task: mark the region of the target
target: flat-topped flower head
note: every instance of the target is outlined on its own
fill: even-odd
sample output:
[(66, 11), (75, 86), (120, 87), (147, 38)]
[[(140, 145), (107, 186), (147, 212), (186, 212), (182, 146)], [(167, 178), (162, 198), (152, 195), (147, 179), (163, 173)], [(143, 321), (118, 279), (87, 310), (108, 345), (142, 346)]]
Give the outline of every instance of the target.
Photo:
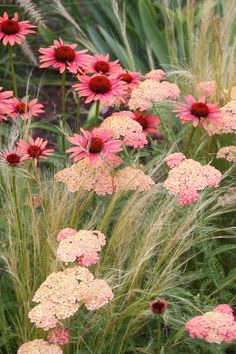
[(214, 81), (205, 81), (203, 82), (199, 82), (196, 87), (197, 91), (201, 94), (200, 95), (208, 97), (213, 96), (216, 92), (216, 82)]
[(16, 148), (11, 148), (13, 149), (6, 149), (1, 152), (0, 153), (0, 163), (3, 163), (8, 165), (14, 167), (21, 165), (23, 161), (24, 161), (28, 159), (28, 155), (21, 152), (20, 149)]
[(20, 118), (24, 120), (28, 119), (32, 117), (35, 117), (42, 113), (44, 113), (43, 106), (43, 105), (38, 103), (38, 99), (34, 99), (30, 101), (29, 101), (22, 99), (22, 100), (15, 98), (11, 98), (13, 99), (9, 99), (10, 109), (11, 107), (11, 113), (8, 115), (12, 118), (20, 117)]
[(19, 16), (17, 12), (14, 13), (14, 16), (11, 20), (8, 15), (6, 11), (1, 18), (0, 16), (0, 38), (2, 41), (4, 46), (5, 46), (9, 43), (12, 47), (15, 43), (20, 44), (21, 44), (26, 35), (31, 33), (35, 33), (34, 28), (36, 28), (36, 26), (30, 24), (29, 21), (18, 21)]
[(63, 354), (63, 352), (61, 348), (56, 344), (51, 344), (48, 342), (42, 339), (35, 339), (35, 340), (25, 343), (22, 345), (20, 347), (17, 352), (17, 354)]
[(216, 157), (219, 159), (219, 158), (223, 158), (231, 162), (236, 162), (236, 145), (232, 145), (230, 146), (226, 146), (221, 148), (218, 152)]
[(54, 149), (48, 149), (46, 148), (48, 143), (48, 141), (38, 137), (35, 140), (31, 137), (29, 137), (28, 142), (25, 141), (21, 139), (17, 144), (22, 154), (26, 154), (30, 160), (35, 160), (35, 164), (36, 163), (38, 159), (47, 159), (47, 156), (49, 156), (53, 155)]
[(174, 154), (170, 154), (165, 158), (164, 162), (165, 161), (167, 165), (171, 168), (174, 168), (178, 166), (182, 161), (186, 159), (186, 156), (182, 153), (172, 153)]
[(90, 59), (90, 56), (86, 54), (87, 50), (76, 51), (77, 44), (64, 44), (63, 40), (60, 37), (59, 40), (55, 40), (53, 45), (47, 48), (40, 48), (39, 51), (42, 55), (39, 57), (40, 63), (40, 68), (43, 68), (51, 66), (55, 68), (60, 70), (60, 74), (67, 70), (72, 73), (76, 74), (83, 71), (84, 67)]
[(216, 125), (212, 123), (208, 124), (207, 128), (207, 132), (209, 136), (215, 135), (216, 134), (221, 135), (219, 134), (224, 134), (235, 133), (236, 131), (236, 100), (232, 100), (220, 109), (221, 115), (220, 125)]
[(91, 163), (95, 162), (99, 158), (109, 159), (113, 157), (116, 153), (122, 150), (121, 146), (123, 141), (113, 139), (113, 135), (112, 131), (108, 130), (103, 130), (95, 128), (90, 132), (85, 130), (81, 128), (81, 135), (75, 134), (71, 137), (67, 137), (67, 140), (71, 143), (76, 146), (68, 149), (67, 152), (72, 152), (70, 158), (74, 158), (75, 161), (78, 161), (83, 158), (88, 157)]
[(193, 126), (196, 127), (200, 123), (203, 125), (204, 129), (207, 129), (207, 122), (210, 122), (216, 125), (220, 125), (221, 114), (220, 109), (218, 109), (216, 103), (205, 103), (205, 97), (201, 97), (198, 101), (192, 96), (190, 95), (184, 97), (187, 103), (187, 104), (179, 102), (175, 103), (181, 108), (173, 111), (177, 113), (177, 117), (181, 119), (182, 124), (186, 124), (190, 121), (193, 121)]
[(80, 83), (72, 86), (77, 91), (80, 97), (87, 97), (84, 103), (89, 103), (93, 101), (100, 100), (101, 104), (105, 106), (113, 105), (118, 100), (123, 101), (123, 96), (127, 89), (126, 84), (118, 79), (114, 77), (110, 76), (109, 77), (103, 74), (95, 74), (92, 76), (82, 75), (78, 76)]
[(132, 89), (138, 86), (140, 81), (141, 76), (140, 72), (132, 72), (126, 71), (118, 75), (118, 79), (126, 83), (128, 89)]
[(163, 70), (159, 69), (155, 69), (157, 70), (152, 70), (146, 74), (145, 73), (145, 78), (148, 79), (156, 80), (157, 81), (161, 81), (166, 75), (166, 74)]
[(135, 120), (142, 126), (143, 130), (144, 133), (148, 133), (150, 132), (154, 133), (159, 129), (158, 125), (160, 122), (159, 116), (156, 116), (150, 113), (149, 115), (146, 111), (140, 112), (141, 111), (136, 111), (135, 113), (134, 111), (134, 115), (132, 118)]
[(59, 327), (55, 329), (47, 336), (47, 338), (49, 343), (57, 344), (60, 345), (64, 345), (69, 343), (69, 331), (67, 328), (63, 327)]
[(236, 339), (236, 323), (233, 314), (230, 310), (228, 306), (223, 304), (224, 305), (220, 305), (212, 311), (207, 312), (201, 316), (196, 316), (186, 323), (185, 327), (189, 334), (193, 338), (197, 338), (202, 339), (210, 343), (230, 343)]
[(95, 55), (91, 57), (86, 67), (85, 68), (85, 72), (90, 73), (99, 73), (107, 75), (115, 75), (122, 71), (124, 71), (119, 63), (119, 60), (111, 61), (109, 61), (110, 56), (109, 54), (103, 55), (99, 54), (95, 54)]

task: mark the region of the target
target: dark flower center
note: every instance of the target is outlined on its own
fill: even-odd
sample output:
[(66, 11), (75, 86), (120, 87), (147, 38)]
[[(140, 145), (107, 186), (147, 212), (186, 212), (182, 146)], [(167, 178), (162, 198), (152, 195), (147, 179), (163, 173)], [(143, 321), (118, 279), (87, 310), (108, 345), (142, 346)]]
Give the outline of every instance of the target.
[(9, 20), (11, 19), (7, 20), (6, 20), (2, 22), (1, 27), (2, 32), (3, 32), (8, 35), (15, 34), (19, 32), (19, 26), (17, 21), (13, 20)]
[(75, 56), (75, 51), (70, 47), (66, 45), (63, 45), (56, 49), (55, 50), (55, 56), (57, 60), (63, 63), (68, 62), (72, 62), (74, 60)]
[(95, 64), (94, 68), (97, 72), (101, 72), (105, 74), (106, 73), (109, 71), (109, 64), (107, 62), (103, 61), (99, 61)]
[(92, 137), (89, 144), (90, 144), (89, 147), (89, 152), (95, 154), (100, 153), (102, 151), (104, 144), (102, 139), (98, 137)]
[(15, 165), (19, 164), (20, 160), (20, 156), (18, 154), (14, 153), (9, 153), (11, 154), (7, 155), (6, 159), (9, 164), (11, 165)]
[(120, 80), (124, 81), (129, 84), (130, 83), (134, 80), (133, 79), (131, 75), (127, 73), (122, 74), (120, 76)]
[(28, 111), (28, 107), (27, 107), (26, 103), (22, 102), (18, 104), (15, 109), (16, 109), (17, 112), (21, 114), (26, 113)]
[(92, 92), (99, 94), (110, 92), (109, 91), (111, 87), (111, 83), (110, 81), (107, 77), (100, 75), (102, 76), (97, 76), (90, 79), (89, 83), (89, 87)]
[(165, 301), (161, 300), (158, 300), (151, 303), (151, 308), (154, 313), (157, 313), (162, 314), (168, 306), (168, 305)]
[(137, 112), (135, 113), (136, 121), (142, 126), (143, 130), (144, 130), (150, 127), (150, 126), (146, 117), (141, 115), (143, 114), (139, 112)]
[(206, 104), (202, 102), (196, 102), (191, 105), (191, 114), (199, 118), (204, 117), (204, 118), (208, 116), (209, 112), (209, 108), (208, 108), (207, 104)]
[(27, 151), (30, 156), (34, 158), (36, 158), (42, 153), (42, 149), (39, 146), (35, 145), (31, 145), (28, 149), (28, 151)]

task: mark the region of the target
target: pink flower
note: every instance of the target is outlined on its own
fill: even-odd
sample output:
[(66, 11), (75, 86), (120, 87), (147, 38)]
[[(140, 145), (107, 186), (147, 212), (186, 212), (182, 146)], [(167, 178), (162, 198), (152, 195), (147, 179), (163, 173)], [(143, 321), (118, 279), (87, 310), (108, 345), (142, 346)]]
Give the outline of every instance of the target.
[[(7, 114), (8, 116), (11, 112), (11, 106), (9, 104), (9, 98), (12, 97), (13, 93), (13, 91), (3, 91), (4, 92), (0, 92), (0, 121), (3, 120), (7, 120)], [(4, 87), (0, 87), (0, 91), (2, 91), (3, 88)]]
[(234, 99), (228, 103), (220, 109), (221, 113), (221, 125), (217, 125), (217, 126), (211, 123), (207, 126), (207, 132), (209, 136), (211, 136), (215, 134), (224, 134), (235, 133), (236, 131), (236, 100)]
[(110, 287), (105, 280), (99, 279), (94, 279), (94, 280), (88, 283), (84, 282), (80, 282), (79, 289), (86, 308), (93, 311), (98, 309), (106, 305), (109, 301), (113, 299), (114, 296), (112, 291)]
[(91, 57), (88, 63), (84, 69), (86, 73), (99, 73), (107, 75), (114, 75), (122, 71), (123, 70), (120, 64), (119, 65), (119, 60), (111, 61), (110, 63), (109, 59), (110, 55), (109, 54), (103, 55), (99, 54), (95, 54), (95, 55)]
[[(216, 311), (214, 310), (206, 313), (201, 316), (196, 316), (186, 323), (185, 327), (189, 334), (193, 338), (197, 338), (202, 339), (210, 343), (229, 343), (236, 339), (236, 324), (233, 314), (228, 311), (224, 311), (226, 305), (221, 305), (217, 307), (221, 311)], [(222, 306), (224, 306), (224, 310), (222, 312)]]
[(233, 310), (231, 306), (227, 304), (221, 304), (219, 305), (213, 309), (213, 313), (214, 312), (224, 313), (229, 315), (233, 315)]
[(220, 110), (217, 107), (217, 103), (205, 103), (205, 97), (201, 97), (198, 102), (193, 96), (189, 95), (190, 96), (185, 96), (186, 104), (179, 102), (175, 103), (182, 108), (172, 111), (178, 113), (176, 116), (180, 118), (183, 124), (185, 124), (192, 120), (193, 120), (193, 126), (196, 127), (199, 123), (199, 122), (203, 125), (204, 129), (207, 129), (207, 121), (215, 124), (216, 126), (221, 124), (219, 120), (221, 116)]
[(166, 75), (166, 74), (163, 70), (159, 69), (155, 70), (153, 70), (147, 73), (145, 76), (146, 79), (150, 79), (158, 81), (161, 81)]
[(66, 228), (64, 229), (63, 229), (59, 232), (57, 236), (57, 240), (60, 241), (76, 234), (77, 232), (77, 230), (75, 229), (70, 228)]
[(32, 137), (29, 137), (29, 141), (28, 143), (25, 141), (21, 139), (17, 144), (22, 154), (26, 154), (27, 155), (29, 160), (35, 160), (35, 164), (36, 163), (38, 159), (47, 159), (46, 155), (47, 156), (53, 155), (53, 153), (54, 149), (46, 149), (48, 142), (47, 140), (44, 141), (43, 139), (38, 137), (34, 141)]
[(63, 352), (59, 346), (55, 344), (51, 344), (46, 341), (42, 339), (35, 339), (35, 340), (28, 342), (27, 342), (20, 346), (20, 347), (17, 352), (17, 354), (43, 354), (41, 353), (48, 354), (63, 354)]
[(166, 160), (164, 160), (171, 169), (178, 166), (182, 161), (186, 159), (186, 156), (182, 153), (172, 153), (174, 154), (170, 154), (164, 159)]
[(234, 145), (230, 145), (232, 146), (226, 146), (221, 148), (218, 152), (216, 157), (218, 158), (216, 159), (222, 158), (226, 159), (231, 162), (236, 162), (236, 146)]
[(64, 345), (69, 343), (69, 331), (67, 328), (63, 327), (59, 327), (59, 328), (54, 329), (47, 337), (48, 342), (51, 343), (60, 345)]
[(39, 116), (37, 115), (44, 112), (43, 107), (43, 105), (38, 103), (38, 99), (34, 99), (28, 102), (24, 99), (20, 100), (16, 98), (11, 98), (13, 99), (9, 99), (10, 109), (11, 107), (11, 113), (8, 115), (12, 118), (16, 118), (18, 115), (21, 119), (25, 120), (28, 119), (32, 117)]
[(143, 132), (147, 133), (152, 132), (156, 132), (158, 129), (158, 123), (160, 123), (160, 121), (159, 116), (155, 116), (152, 114), (151, 113), (149, 114), (145, 111), (141, 112), (138, 111), (134, 112), (134, 116), (132, 118), (138, 122), (142, 127), (143, 128)]
[(28, 154), (22, 155), (21, 151), (17, 148), (12, 148), (14, 149), (6, 149), (1, 152), (0, 153), (0, 163), (4, 163), (9, 165), (12, 166), (18, 166), (24, 161), (28, 159)]
[(76, 146), (68, 149), (67, 152), (72, 152), (70, 158), (74, 158), (75, 161), (78, 161), (83, 158), (88, 157), (91, 163), (95, 162), (99, 158), (104, 158), (109, 160), (111, 158), (118, 152), (122, 150), (121, 146), (122, 142), (119, 140), (113, 140), (112, 137), (113, 135), (111, 131), (107, 130), (100, 130), (96, 128), (93, 129), (92, 132), (86, 131), (81, 128), (81, 135), (75, 134), (71, 137), (67, 137), (68, 141)]
[(153, 313), (163, 314), (169, 305), (164, 299), (160, 299), (152, 301), (149, 305), (150, 308)]
[(126, 71), (118, 75), (118, 79), (126, 83), (127, 87), (132, 90), (133, 89), (139, 85), (140, 80), (141, 76), (140, 72), (130, 72)]
[(54, 40), (54, 45), (47, 48), (40, 48), (39, 51), (42, 55), (39, 58), (41, 63), (40, 68), (43, 68), (51, 66), (55, 68), (60, 70), (60, 73), (63, 73), (66, 69), (70, 72), (75, 74), (82, 71), (83, 67), (86, 65), (89, 60), (90, 56), (86, 54), (87, 50), (76, 51), (75, 48), (78, 46), (75, 44), (71, 44), (65, 45), (60, 37), (59, 40)]
[(5, 11), (2, 18), (1, 16), (0, 19), (0, 37), (3, 41), (3, 45), (5, 46), (9, 43), (12, 47), (15, 43), (20, 44), (27, 34), (31, 33), (35, 33), (35, 31), (31, 29), (37, 27), (28, 23), (30, 22), (28, 21), (18, 21), (18, 13), (16, 12), (15, 11), (14, 16), (11, 20), (8, 15)]
[(197, 91), (203, 96), (209, 97), (216, 93), (216, 82), (214, 81), (205, 81), (203, 82), (199, 82), (196, 87)]
[(81, 97), (85, 96), (86, 97), (85, 103), (89, 103), (93, 101), (100, 100), (102, 105), (106, 106), (107, 105), (113, 105), (116, 99), (123, 101), (123, 96), (127, 89), (125, 83), (113, 77), (108, 77), (104, 75), (100, 74), (95, 74), (91, 77), (86, 75), (77, 76), (80, 82), (81, 83), (73, 85), (73, 88), (77, 91), (79, 96)]

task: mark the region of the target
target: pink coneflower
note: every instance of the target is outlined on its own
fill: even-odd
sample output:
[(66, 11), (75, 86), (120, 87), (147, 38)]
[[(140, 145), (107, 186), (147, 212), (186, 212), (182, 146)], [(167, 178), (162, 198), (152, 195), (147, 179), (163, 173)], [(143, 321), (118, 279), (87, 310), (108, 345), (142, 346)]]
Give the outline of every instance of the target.
[(0, 121), (3, 120), (7, 120), (7, 114), (8, 116), (11, 111), (11, 108), (9, 104), (9, 98), (12, 97), (13, 93), (13, 91), (3, 91), (2, 92), (3, 87), (0, 87), (0, 95)]
[(193, 96), (189, 95), (184, 97), (187, 103), (186, 104), (179, 102), (175, 103), (182, 108), (173, 111), (178, 113), (177, 115), (181, 120), (184, 125), (193, 119), (193, 126), (195, 127), (201, 122), (204, 128), (207, 129), (207, 121), (208, 121), (216, 125), (220, 125), (220, 121), (221, 115), (220, 111), (217, 107), (217, 103), (205, 103), (205, 97), (201, 97), (198, 102)]
[(14, 148), (10, 149), (6, 149), (1, 152), (0, 153), (0, 163), (4, 163), (9, 165), (12, 166), (19, 166), (23, 161), (28, 159), (28, 158), (27, 154), (22, 154), (20, 150), (17, 148)]
[(12, 98), (13, 92), (14, 91), (3, 91), (2, 90), (3, 88), (4, 87), (0, 87), (0, 90), (1, 91), (0, 94), (0, 103), (6, 102), (11, 96)]
[(126, 83), (127, 87), (130, 89), (132, 89), (138, 86), (138, 83), (139, 85), (141, 75), (140, 72), (129, 72), (127, 71), (122, 73), (118, 76), (119, 80), (120, 80)]
[(1, 16), (0, 19), (0, 37), (3, 41), (3, 45), (5, 46), (9, 43), (12, 47), (15, 43), (21, 44), (22, 41), (25, 37), (25, 35), (36, 32), (32, 29), (36, 27), (36, 26), (30, 24), (29, 21), (18, 21), (18, 13), (16, 12), (15, 11), (14, 16), (11, 20), (8, 15), (5, 11), (2, 18)]
[(143, 128), (143, 132), (147, 133), (152, 132), (156, 132), (158, 129), (158, 123), (160, 123), (160, 121), (159, 116), (155, 116), (152, 114), (147, 114), (147, 112), (146, 111), (142, 112), (136, 111), (138, 112), (134, 112), (134, 116), (132, 118), (138, 122), (142, 127)]
[(48, 143), (48, 141), (38, 137), (34, 141), (32, 137), (29, 137), (29, 141), (28, 143), (25, 141), (21, 139), (17, 144), (22, 154), (26, 154), (27, 155), (29, 160), (35, 160), (35, 164), (36, 164), (38, 159), (47, 159), (47, 156), (53, 155), (54, 149), (47, 149), (46, 147)]
[(9, 99), (9, 101), (11, 109), (10, 118), (15, 118), (19, 116), (21, 119), (25, 120), (30, 118), (36, 116), (41, 113), (44, 113), (43, 106), (43, 105), (38, 103), (38, 99), (34, 99), (28, 102), (26, 101), (28, 100), (22, 100), (15, 98)]
[(83, 97), (83, 96), (87, 97), (84, 103), (88, 103), (92, 101), (99, 100), (104, 105), (108, 105), (113, 104), (115, 99), (123, 100), (123, 95), (126, 90), (126, 84), (123, 82), (113, 77), (109, 77), (100, 74), (96, 74), (91, 77), (86, 75), (79, 76), (80, 83), (72, 86), (77, 91), (79, 96)]
[(112, 75), (117, 74), (123, 70), (120, 64), (119, 65), (119, 60), (117, 60), (109, 62), (109, 59), (110, 55), (108, 54), (105, 55), (95, 54), (90, 60), (88, 64), (85, 69), (85, 72), (92, 73), (100, 73), (108, 75)]
[(39, 51), (42, 55), (39, 58), (41, 63), (40, 68), (43, 68), (51, 66), (60, 70), (60, 73), (63, 73), (66, 69), (70, 72), (75, 74), (81, 71), (88, 61), (90, 56), (86, 54), (87, 50), (74, 51), (78, 44), (69, 44), (65, 45), (60, 37), (59, 40), (54, 40), (54, 44), (47, 48), (40, 48)]
[(67, 152), (72, 152), (69, 158), (74, 158), (75, 161), (78, 161), (86, 157), (88, 157), (91, 163), (95, 162), (98, 158), (102, 157), (109, 160), (109, 159), (113, 158), (116, 153), (122, 150), (121, 145), (123, 141), (117, 140), (113, 140), (113, 133), (108, 130), (100, 130), (96, 128), (93, 129), (92, 132), (86, 131), (81, 128), (81, 135), (75, 134), (71, 137), (67, 137), (67, 140), (75, 146), (68, 149)]

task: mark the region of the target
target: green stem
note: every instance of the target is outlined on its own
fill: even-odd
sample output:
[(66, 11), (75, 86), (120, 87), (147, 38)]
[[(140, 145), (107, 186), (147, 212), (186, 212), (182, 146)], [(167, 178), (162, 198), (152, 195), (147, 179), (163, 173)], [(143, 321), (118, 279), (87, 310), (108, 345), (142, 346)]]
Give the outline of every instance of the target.
[(12, 167), (12, 189), (13, 195), (15, 206), (16, 214), (17, 218), (17, 222), (19, 237), (21, 234), (21, 224), (20, 220), (19, 207), (17, 195), (16, 182), (16, 178), (15, 169), (16, 168)]
[(160, 354), (161, 350), (161, 317), (159, 314), (157, 317), (157, 354)]
[(76, 128), (76, 132), (79, 132), (80, 128), (80, 98), (81, 97), (77, 96), (77, 113)]
[[(62, 128), (65, 129), (66, 122), (65, 111), (65, 92), (66, 76), (66, 72), (65, 70), (62, 74), (61, 87), (61, 105), (62, 113), (61, 117), (62, 121)], [(63, 153), (65, 150), (65, 136), (63, 133), (62, 138), (62, 147)]]
[(100, 100), (97, 100), (96, 102), (95, 117), (95, 121), (94, 122), (96, 127), (98, 125), (98, 121), (100, 106)]
[(9, 55), (11, 71), (13, 86), (14, 94), (15, 96), (19, 95), (17, 93), (17, 88), (15, 72), (14, 67), (13, 51), (13, 47), (10, 45), (9, 46)]
[(192, 126), (192, 130), (189, 137), (186, 149), (186, 153), (188, 153), (189, 148), (193, 139), (193, 137), (197, 128), (193, 127)]

